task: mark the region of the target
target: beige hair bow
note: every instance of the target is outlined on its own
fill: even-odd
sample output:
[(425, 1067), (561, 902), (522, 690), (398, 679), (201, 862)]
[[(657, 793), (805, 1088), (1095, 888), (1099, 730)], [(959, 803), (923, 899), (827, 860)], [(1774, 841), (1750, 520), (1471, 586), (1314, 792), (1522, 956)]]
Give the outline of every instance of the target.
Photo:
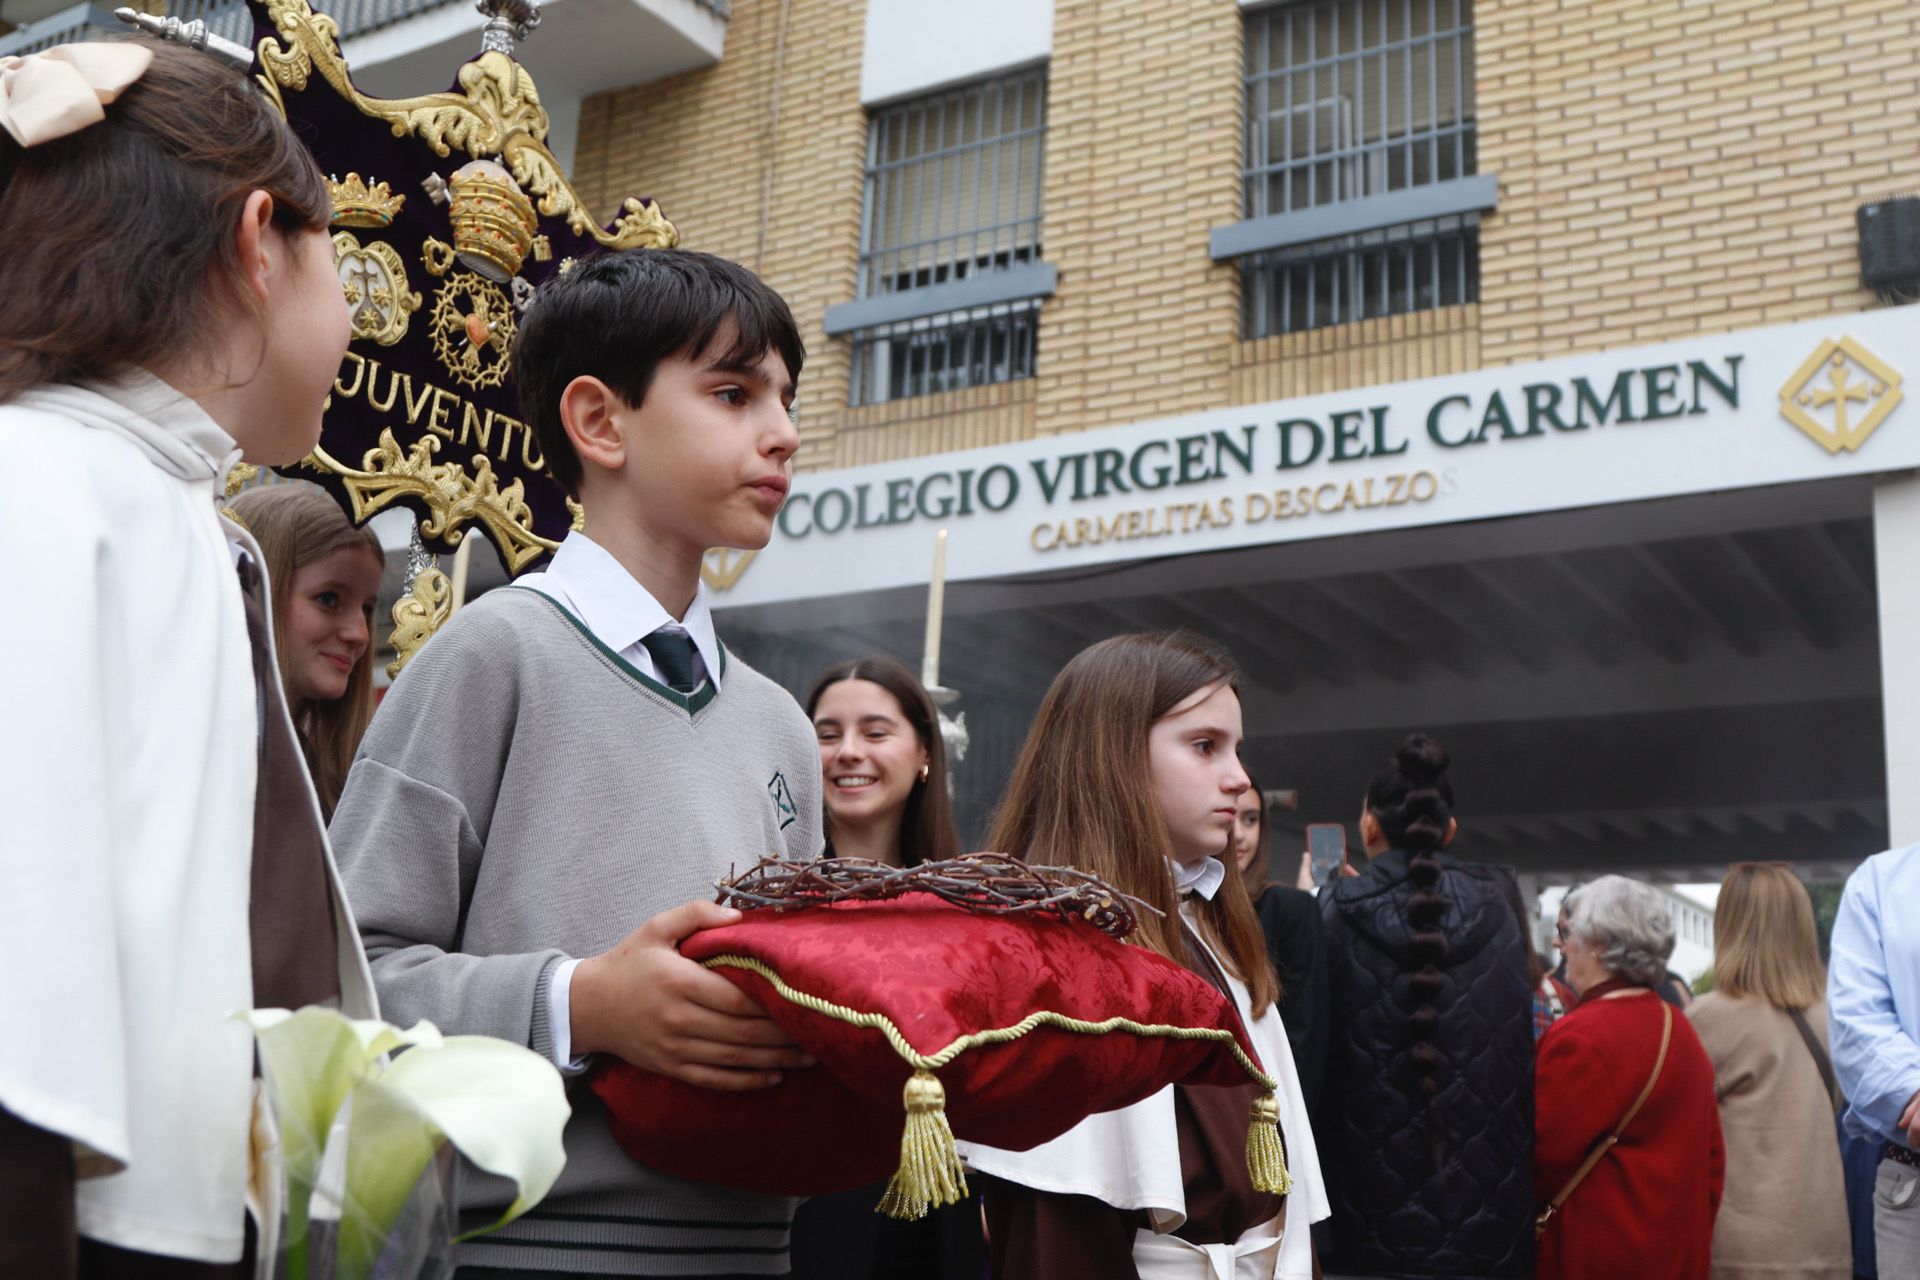
[(88, 42), (63, 45), (32, 55), (0, 57), (0, 126), (24, 149), (77, 132), (105, 118), (104, 105), (114, 102), (126, 88), (138, 81), (152, 63), (152, 50), (132, 42)]

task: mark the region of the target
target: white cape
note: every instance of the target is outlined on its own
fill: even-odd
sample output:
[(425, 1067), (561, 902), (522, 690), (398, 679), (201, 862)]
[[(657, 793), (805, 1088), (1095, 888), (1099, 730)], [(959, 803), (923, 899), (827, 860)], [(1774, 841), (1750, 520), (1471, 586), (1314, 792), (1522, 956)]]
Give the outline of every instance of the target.
[[(1264, 1069), (1280, 1083), (1276, 1094), (1293, 1192), (1287, 1199), (1277, 1250), (1272, 1241), (1274, 1223), (1251, 1229), (1238, 1245), (1201, 1249), (1169, 1235), (1187, 1220), (1172, 1085), (1134, 1106), (1092, 1116), (1059, 1137), (1025, 1152), (1012, 1152), (967, 1142), (957, 1144), (968, 1169), (1045, 1192), (1090, 1196), (1121, 1209), (1146, 1211), (1153, 1226), (1135, 1247), (1143, 1280), (1269, 1280), (1312, 1280), (1312, 1259), (1309, 1223), (1328, 1217), (1330, 1210), (1306, 1108), (1282, 1022), (1274, 1009), (1255, 1021), (1245, 985), (1229, 976), (1229, 987)], [(1206, 945), (1191, 928), (1188, 935)]]
[[(281, 697), (259, 700), (232, 545), (260, 556), (249, 535), (215, 513), (214, 495), (239, 451), (198, 404), (144, 373), (112, 384), (36, 388), (0, 408), (0, 534), (19, 615), (0, 632), (0, 669), (7, 671), (5, 733), (0, 735), (0, 1077), (0, 1109), (73, 1140), (77, 1168), (76, 1213), (81, 1235), (128, 1249), (214, 1262), (241, 1257), (254, 1093), (252, 1034), (233, 1016), (252, 1005), (249, 899), (259, 715), (288, 715)], [(366, 1017), (376, 1009), (356, 930), (329, 860), (344, 1011)]]

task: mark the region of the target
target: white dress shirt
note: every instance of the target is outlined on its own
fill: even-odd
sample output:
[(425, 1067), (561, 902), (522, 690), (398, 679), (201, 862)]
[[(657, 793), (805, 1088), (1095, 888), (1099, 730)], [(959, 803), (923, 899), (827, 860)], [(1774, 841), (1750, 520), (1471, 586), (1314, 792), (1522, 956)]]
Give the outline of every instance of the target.
[(522, 575), (514, 584), (535, 589), (555, 600), (580, 620), (595, 638), (652, 680), (662, 679), (642, 641), (661, 629), (691, 637), (699, 658), (694, 674), (696, 683), (703, 677), (719, 686), (720, 656), (705, 582), (700, 582), (684, 617), (677, 620), (606, 550), (578, 530), (568, 534), (544, 572)]
[(1203, 899), (1211, 900), (1225, 881), (1226, 871), (1223, 861), (1216, 857), (1209, 857), (1198, 863), (1188, 864), (1172, 858), (1168, 859), (1169, 867), (1174, 877), (1176, 892), (1183, 896), (1189, 893), (1195, 893)]
[[(548, 595), (580, 620), (596, 639), (650, 679), (662, 679), (642, 640), (660, 630), (689, 636), (696, 650), (694, 679), (711, 681), (717, 691), (721, 664), (706, 586), (701, 581), (683, 618), (676, 619), (605, 549), (578, 530), (568, 533), (544, 572), (523, 575), (514, 583)], [(554, 1037), (554, 1061), (566, 1075), (585, 1070), (587, 1059), (572, 1054), (570, 1015), (570, 984), (580, 960), (570, 959), (555, 967), (548, 989), (549, 1015)]]

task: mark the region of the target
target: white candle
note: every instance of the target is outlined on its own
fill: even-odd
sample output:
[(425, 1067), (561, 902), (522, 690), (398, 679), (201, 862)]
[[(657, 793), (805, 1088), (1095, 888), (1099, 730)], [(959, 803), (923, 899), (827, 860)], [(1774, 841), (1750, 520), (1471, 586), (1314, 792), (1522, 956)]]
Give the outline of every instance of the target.
[(945, 567), (948, 532), (944, 527), (936, 534), (927, 615), (922, 674), (922, 684), (930, 690), (939, 687), (939, 658), (943, 620)]
[(451, 584), (450, 617), (464, 605), (474, 542), (479, 535), (470, 529), (455, 551)]

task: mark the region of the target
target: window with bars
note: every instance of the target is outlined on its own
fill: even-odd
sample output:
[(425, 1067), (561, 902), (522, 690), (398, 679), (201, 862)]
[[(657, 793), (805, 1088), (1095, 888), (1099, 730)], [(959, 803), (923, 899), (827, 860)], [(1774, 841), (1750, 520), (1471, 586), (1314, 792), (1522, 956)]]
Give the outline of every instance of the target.
[(1053, 273), (1041, 259), (1041, 203), (1045, 118), (1045, 68), (1033, 68), (875, 110), (871, 117), (856, 300), (829, 310), (827, 332), (851, 334), (853, 344), (852, 403), (858, 405), (1027, 377), (1033, 374), (1038, 298), (1052, 290)]
[(855, 347), (855, 404), (874, 403), (1026, 378), (1033, 375), (1038, 304), (1028, 301), (978, 308), (881, 326), (859, 333)]
[(1244, 333), (1259, 337), (1474, 301), (1478, 295), (1478, 206), (1491, 207), (1492, 182), (1476, 180), (1474, 80), (1471, 0), (1294, 0), (1246, 15), (1244, 229), (1234, 240), (1241, 268)]
[(1243, 308), (1248, 336), (1268, 336), (1460, 304), (1477, 298), (1478, 264), (1477, 230), (1463, 217), (1455, 216), (1386, 228), (1249, 255), (1242, 263)]

